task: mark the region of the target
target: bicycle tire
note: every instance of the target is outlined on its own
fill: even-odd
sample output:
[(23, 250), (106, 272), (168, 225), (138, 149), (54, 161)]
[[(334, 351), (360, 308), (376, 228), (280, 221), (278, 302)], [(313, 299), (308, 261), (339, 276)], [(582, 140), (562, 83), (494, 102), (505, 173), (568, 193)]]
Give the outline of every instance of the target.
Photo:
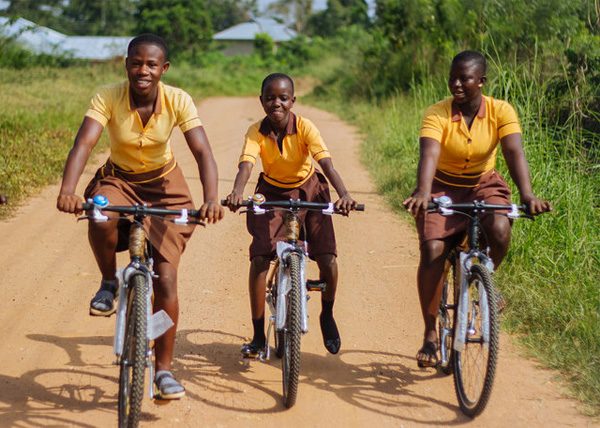
[(147, 297), (146, 276), (142, 273), (133, 275), (130, 279), (130, 284), (124, 348), (120, 363), (118, 406), (119, 428), (134, 428), (138, 426), (144, 392), (144, 381), (146, 365), (147, 345)]
[[(458, 294), (458, 289), (456, 282), (456, 259), (456, 253), (453, 249), (450, 253), (447, 258), (443, 276), (444, 280), (438, 316), (438, 348), (440, 351), (440, 364), (438, 366), (442, 373), (449, 375), (453, 373), (453, 348), (454, 326), (456, 318), (456, 305)], [(441, 358), (443, 348), (447, 357), (446, 363)], [(442, 332), (444, 329), (447, 333), (442, 340)]]
[(289, 266), (289, 272), (291, 283), (291, 288), (287, 296), (286, 326), (283, 332), (282, 378), (283, 382), (283, 400), (286, 408), (292, 407), (296, 402), (299, 378), (300, 364), (301, 327), (300, 324), (300, 291), (301, 283), (300, 258), (299, 254), (291, 253), (288, 258)]
[[(489, 322), (489, 334), (488, 349), (486, 350), (481, 337), (477, 338), (477, 333), (481, 336), (482, 329), (480, 325), (473, 329), (474, 324), (469, 324), (471, 332), (467, 334), (467, 338), (463, 352), (454, 351), (453, 356), (455, 390), (461, 411), (469, 417), (475, 417), (483, 411), (487, 404), (491, 394), (497, 361), (499, 341), (499, 328), (496, 301), (496, 295), (490, 273), (483, 265), (476, 264), (471, 267), (468, 276), (469, 298), (469, 309), (470, 307), (469, 321), (481, 321), (481, 317), (477, 317), (480, 312), (479, 292), (477, 287), (483, 287), (487, 295)], [(481, 368), (476, 370), (470, 366), (478, 361)], [(483, 379), (479, 379), (479, 373), (484, 373)]]

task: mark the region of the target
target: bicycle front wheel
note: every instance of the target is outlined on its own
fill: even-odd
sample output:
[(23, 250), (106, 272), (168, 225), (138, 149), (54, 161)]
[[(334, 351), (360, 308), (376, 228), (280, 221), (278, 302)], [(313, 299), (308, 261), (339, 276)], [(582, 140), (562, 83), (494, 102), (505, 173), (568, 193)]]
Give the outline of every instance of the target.
[(300, 255), (293, 253), (289, 255), (289, 271), (291, 284), (291, 288), (287, 296), (286, 324), (283, 333), (282, 378), (283, 376), (283, 398), (285, 406), (288, 408), (292, 407), (296, 401), (299, 378), (300, 364), (300, 349), (301, 339), (300, 300), (301, 274)]
[(468, 318), (464, 349), (460, 352), (454, 351), (453, 356), (455, 388), (461, 411), (468, 416), (475, 417), (483, 411), (489, 399), (495, 374), (499, 339), (499, 327), (495, 293), (489, 271), (483, 265), (473, 265), (468, 274)]
[(144, 392), (144, 383), (147, 349), (147, 297), (146, 276), (142, 274), (135, 274), (130, 278), (128, 305), (125, 332), (124, 348), (120, 363), (118, 407), (119, 428), (130, 428), (138, 426)]

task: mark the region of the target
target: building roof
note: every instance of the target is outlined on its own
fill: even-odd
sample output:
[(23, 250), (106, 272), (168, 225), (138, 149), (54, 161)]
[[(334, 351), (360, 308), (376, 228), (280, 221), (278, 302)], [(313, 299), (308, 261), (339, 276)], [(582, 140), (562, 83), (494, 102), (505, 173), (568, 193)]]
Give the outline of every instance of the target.
[(260, 33), (266, 33), (276, 42), (283, 42), (288, 41), (296, 37), (297, 33), (284, 25), (272, 19), (264, 18), (257, 18), (249, 22), (241, 23), (217, 33), (213, 37), (214, 40), (223, 41), (249, 41), (254, 40), (256, 35)]
[(120, 56), (126, 56), (127, 46), (132, 37), (83, 36), (68, 36), (43, 26), (39, 26), (28, 20), (20, 18), (11, 23), (7, 17), (0, 17), (0, 35), (13, 38), (25, 48), (39, 54), (62, 55), (80, 59), (105, 60)]

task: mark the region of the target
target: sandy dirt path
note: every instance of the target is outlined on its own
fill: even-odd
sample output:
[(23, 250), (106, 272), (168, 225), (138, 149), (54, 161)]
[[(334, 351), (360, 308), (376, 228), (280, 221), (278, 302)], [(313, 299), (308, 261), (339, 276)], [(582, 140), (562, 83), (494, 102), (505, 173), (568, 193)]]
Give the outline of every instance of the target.
[[(229, 213), (222, 223), (196, 231), (182, 260), (180, 272), (181, 313), (174, 368), (187, 389), (187, 398), (166, 404), (144, 401), (143, 426), (235, 427), (240, 426), (391, 426), (442, 426), (467, 424), (477, 426), (593, 426), (598, 422), (579, 415), (576, 403), (562, 397), (555, 375), (516, 355), (508, 337), (503, 337), (498, 371), (491, 400), (484, 414), (472, 422), (459, 413), (451, 379), (416, 367), (414, 356), (420, 344), (422, 328), (415, 285), (417, 242), (413, 228), (394, 215), (376, 192), (358, 156), (359, 137), (354, 129), (329, 113), (299, 105), (295, 111), (314, 120), (332, 151), (334, 162), (356, 200), (366, 204), (368, 211), (335, 220), (339, 245), (340, 285), (335, 311), (342, 336), (342, 351), (336, 356), (328, 355), (323, 346), (318, 324), (319, 300), (315, 295), (309, 304), (311, 331), (303, 337), (301, 379), (297, 404), (290, 411), (282, 408), (279, 360), (242, 366), (237, 350), (251, 332), (247, 290), (248, 240), (243, 217)], [(0, 223), (1, 314), (0, 426), (116, 426), (118, 368), (113, 366), (112, 343), (114, 319), (88, 317), (88, 303), (100, 280), (86, 237), (86, 224), (54, 210), (58, 186), (50, 186), (24, 206), (13, 219)], [(256, 98), (213, 98), (198, 105), (219, 166), (221, 196), (231, 191), (243, 135), (248, 126), (262, 115)], [(198, 203), (201, 194), (197, 169), (180, 133), (174, 134), (174, 149)], [(80, 186), (81, 190), (104, 155), (86, 170)], [(255, 173), (246, 191), (250, 193), (257, 177)]]

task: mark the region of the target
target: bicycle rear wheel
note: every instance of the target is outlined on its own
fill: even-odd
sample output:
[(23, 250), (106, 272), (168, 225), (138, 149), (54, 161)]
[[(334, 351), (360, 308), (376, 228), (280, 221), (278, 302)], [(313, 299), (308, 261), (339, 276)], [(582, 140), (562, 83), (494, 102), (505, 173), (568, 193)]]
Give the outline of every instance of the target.
[(291, 283), (291, 288), (287, 296), (286, 326), (283, 331), (283, 345), (282, 366), (283, 388), (283, 398), (285, 406), (288, 408), (292, 407), (296, 401), (299, 378), (300, 364), (300, 351), (301, 337), (300, 314), (300, 287), (302, 286), (300, 278), (300, 255), (293, 253), (289, 255), (289, 271)]
[(453, 348), (454, 326), (456, 314), (456, 307), (458, 288), (456, 281), (456, 254), (453, 250), (447, 258), (443, 277), (444, 281), (438, 317), (438, 347), (441, 355), (439, 367), (442, 372), (447, 375), (451, 374), (453, 370), (452, 357), (453, 359)]
[[(464, 349), (460, 352), (454, 350), (453, 355), (455, 389), (461, 411), (468, 416), (475, 417), (483, 411), (490, 397), (494, 378), (497, 359), (499, 336), (498, 318), (495, 293), (489, 271), (483, 265), (473, 265), (468, 274), (468, 322)], [(480, 297), (480, 289), (484, 290), (487, 298), (488, 328), (488, 340), (484, 341), (484, 319), (483, 304)]]
[(147, 349), (147, 297), (146, 276), (142, 274), (135, 274), (130, 278), (127, 317), (126, 322), (124, 348), (120, 363), (118, 407), (119, 428), (132, 428), (138, 426), (144, 392), (144, 383)]

